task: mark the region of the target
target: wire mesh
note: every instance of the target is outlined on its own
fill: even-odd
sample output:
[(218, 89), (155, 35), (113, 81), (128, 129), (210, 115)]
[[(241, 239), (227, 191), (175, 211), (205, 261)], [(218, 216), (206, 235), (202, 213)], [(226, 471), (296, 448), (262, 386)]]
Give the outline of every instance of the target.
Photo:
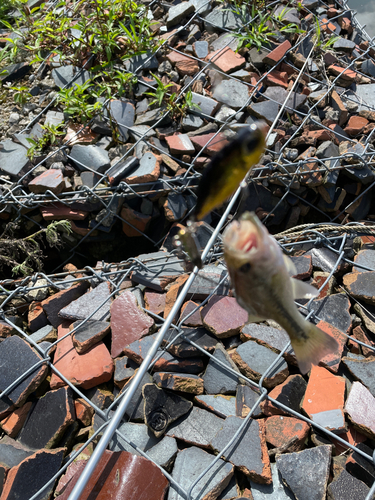
[[(269, 396), (264, 380), (278, 364), (290, 346), (288, 342), (257, 383), (223, 363), (188, 337), (181, 328), (186, 316), (174, 325), (173, 320), (185, 300), (190, 287), (201, 271), (196, 268), (191, 272), (167, 318), (163, 318), (142, 307), (145, 312), (154, 318), (158, 329), (154, 342), (127, 390), (120, 393), (105, 411), (90, 400), (80, 388), (74, 385), (53, 365), (52, 354), (57, 345), (89, 321), (104, 304), (103, 302), (78, 326), (48, 346), (36, 343), (27, 332), (11, 319), (12, 301), (39, 287), (35, 285), (38, 279), (44, 279), (55, 290), (63, 290), (69, 285), (89, 280), (92, 285), (109, 282), (111, 291), (105, 302), (109, 302), (120, 294), (123, 285), (133, 272), (144, 270), (153, 275), (156, 264), (144, 258), (128, 258), (120, 263), (104, 264), (72, 271), (49, 274), (39, 272), (30, 277), (14, 280), (10, 279), (0, 282), (1, 305), (0, 314), (2, 321), (11, 326), (18, 335), (28, 341), (43, 359), (23, 373), (1, 392), (0, 399), (4, 397), (30, 374), (42, 365), (62, 379), (75, 395), (92, 407), (102, 423), (80, 448), (69, 455), (57, 474), (30, 498), (35, 500), (48, 490), (85, 448), (101, 436), (87, 465), (69, 498), (74, 500), (79, 498), (89, 478), (114, 434), (141, 455), (149, 459), (160, 469), (180, 495), (187, 500), (200, 498), (193, 493), (199, 482), (238, 440), (251, 421), (253, 414), (262, 401), (267, 400), (318, 430), (325, 435), (350, 448), (373, 464), (374, 458), (329, 430)], [(259, 391), (259, 397), (238, 429), (227, 444), (216, 456), (212, 456), (212, 461), (186, 489), (180, 484), (145, 451), (134, 444), (120, 428), (128, 405), (146, 372), (152, 373), (153, 366), (168, 348), (182, 338), (230, 374)], [(344, 224), (351, 209), (365, 194), (373, 189), (375, 181), (370, 183), (341, 210), (326, 212), (299, 195), (294, 188), (297, 181), (310, 176), (339, 172), (348, 167), (345, 158), (355, 163), (356, 168), (374, 168), (373, 130), (366, 136), (360, 152), (350, 151), (343, 154), (321, 158), (313, 156), (289, 162), (284, 155), (286, 148), (291, 147), (306, 123), (312, 124), (319, 130), (325, 130), (332, 138), (332, 130), (317, 120), (315, 112), (335, 89), (346, 102), (358, 102), (356, 95), (336, 86), (345, 71), (352, 68), (361, 76), (369, 78), (360, 72), (355, 63), (363, 56), (372, 59), (373, 41), (355, 18), (353, 10), (344, 2), (342, 6), (345, 13), (352, 16), (352, 23), (358, 31), (359, 38), (370, 43), (352, 60), (339, 60), (343, 70), (332, 80), (321, 81), (307, 71), (309, 82), (319, 84), (323, 94), (308, 110), (294, 109), (287, 98), (305, 75), (308, 57), (301, 70), (288, 60), (288, 64), (298, 76), (288, 94), (268, 134), (267, 151), (272, 153), (273, 160), (253, 169), (249, 185), (276, 183), (284, 189), (277, 204), (264, 216), (263, 223), (269, 224), (278, 207), (291, 195), (305, 204), (323, 221), (287, 230), (275, 235), (284, 251), (290, 253), (302, 248), (324, 247), (332, 251), (336, 257), (328, 275), (319, 290), (324, 288), (342, 262), (354, 265), (346, 250), (356, 235), (375, 234), (375, 228), (371, 222)], [(195, 198), (195, 189), (201, 176), (200, 169), (196, 167), (197, 161), (221, 132), (235, 129), (232, 116), (223, 121), (192, 109), (191, 114), (198, 114), (217, 126), (216, 131), (206, 145), (188, 163), (163, 150), (150, 141), (149, 133), (139, 134), (134, 143), (113, 166), (119, 165), (123, 160), (133, 155), (138, 144), (146, 144), (150, 150), (165, 154), (185, 169), (184, 173), (173, 178), (161, 178), (152, 183), (132, 184), (122, 181), (116, 186), (100, 186), (108, 177), (100, 173), (100, 180), (91, 188), (87, 186), (76, 192), (32, 194), (23, 185), (26, 175), (14, 183), (1, 178), (0, 211), (17, 213), (15, 220), (25, 218), (24, 211), (60, 203), (67, 205), (88, 199), (98, 201), (108, 217), (112, 217), (126, 223), (158, 247), (160, 243), (122, 218), (112, 206), (116, 196), (142, 198), (158, 192), (188, 194)], [(167, 37), (153, 55), (167, 49), (197, 62), (201, 68), (179, 91), (179, 100), (208, 69), (223, 77), (239, 81), (249, 88), (249, 98), (236, 112), (237, 117), (252, 102), (273, 68), (261, 75), (255, 86), (226, 74), (211, 65), (213, 57), (204, 61), (175, 48)], [(202, 259), (206, 264), (222, 260), (220, 232), (232, 217), (233, 211), (237, 209), (241, 193), (239, 189), (224, 210), (202, 253)], [(300, 123), (278, 150), (274, 151), (273, 132), (283, 123), (281, 119), (285, 109), (299, 117)], [(71, 246), (67, 263), (95, 230), (94, 226)], [(208, 302), (227, 279), (226, 273), (198, 307), (188, 314), (192, 315)], [(61, 152), (70, 160), (69, 144), (84, 130), (84, 126), (51, 156)], [(305, 310), (307, 319), (320, 320), (319, 316), (312, 308), (313, 299), (300, 307)], [(199, 8), (179, 30), (188, 29), (195, 21), (208, 22), (200, 16)], [(53, 104), (53, 99), (39, 115), (30, 122), (26, 130), (43, 117)], [(181, 263), (181, 258), (173, 251), (164, 253), (171, 259), (169, 263)], [(167, 110), (148, 130), (155, 130), (169, 114)], [(165, 334), (171, 327), (176, 334), (168, 339), (168, 344), (161, 347)], [(310, 38), (314, 32), (313, 26), (299, 40), (298, 45)], [(222, 51), (231, 44), (233, 31), (219, 28), (230, 36)], [(348, 339), (372, 350), (372, 346), (347, 335)], [(139, 76), (152, 56), (136, 70), (135, 76)], [(359, 143), (335, 131), (335, 135), (355, 144)], [(366, 498), (371, 499), (375, 492), (375, 482)], [(190, 207), (181, 222), (188, 218), (194, 207)], [(364, 270), (375, 271), (370, 267), (355, 263)], [(45, 158), (32, 169), (42, 166), (49, 158)], [(147, 82), (142, 82), (145, 87), (152, 88)], [(371, 104), (361, 103), (371, 110)], [(121, 122), (120, 127), (131, 129)], [(83, 166), (90, 172), (90, 165)], [(346, 291), (351, 300), (356, 300)], [(66, 86), (72, 85), (73, 79)]]

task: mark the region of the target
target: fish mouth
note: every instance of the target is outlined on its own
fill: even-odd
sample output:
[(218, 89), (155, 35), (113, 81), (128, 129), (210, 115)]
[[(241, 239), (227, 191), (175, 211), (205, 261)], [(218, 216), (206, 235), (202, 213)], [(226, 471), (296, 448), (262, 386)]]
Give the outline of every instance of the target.
[(259, 220), (254, 213), (247, 212), (237, 221), (233, 221), (226, 229), (223, 235), (224, 251), (234, 256), (239, 259), (246, 258), (255, 254), (260, 250), (261, 236), (259, 225), (260, 224)]

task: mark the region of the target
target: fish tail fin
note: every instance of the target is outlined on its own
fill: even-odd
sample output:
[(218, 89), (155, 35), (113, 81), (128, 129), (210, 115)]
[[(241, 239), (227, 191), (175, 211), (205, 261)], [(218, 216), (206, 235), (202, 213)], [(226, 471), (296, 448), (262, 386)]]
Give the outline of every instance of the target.
[(336, 351), (338, 348), (338, 344), (336, 340), (310, 322), (305, 322), (306, 324), (305, 331), (306, 337), (296, 339), (294, 338), (291, 343), (295, 353), (301, 373), (304, 374), (310, 371), (312, 364), (317, 365), (326, 355)]

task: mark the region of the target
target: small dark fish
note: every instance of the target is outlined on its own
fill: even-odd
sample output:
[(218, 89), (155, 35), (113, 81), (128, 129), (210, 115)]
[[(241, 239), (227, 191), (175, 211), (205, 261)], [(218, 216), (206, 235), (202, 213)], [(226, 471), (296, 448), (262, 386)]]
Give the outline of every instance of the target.
[(219, 206), (234, 193), (245, 176), (250, 171), (252, 167), (258, 163), (265, 147), (265, 135), (262, 129), (253, 124), (240, 130), (236, 137), (234, 138), (215, 155), (203, 172), (197, 191), (197, 201), (194, 213), (194, 220), (200, 220), (206, 216), (210, 211)]

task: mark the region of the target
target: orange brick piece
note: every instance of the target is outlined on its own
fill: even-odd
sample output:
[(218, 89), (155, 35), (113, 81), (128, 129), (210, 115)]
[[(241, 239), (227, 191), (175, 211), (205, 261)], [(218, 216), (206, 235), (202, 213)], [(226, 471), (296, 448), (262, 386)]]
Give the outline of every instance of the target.
[(334, 375), (324, 368), (317, 366), (313, 366), (302, 405), (302, 409), (311, 419), (332, 430), (345, 429), (345, 421), (343, 412), (345, 388), (345, 378)]

